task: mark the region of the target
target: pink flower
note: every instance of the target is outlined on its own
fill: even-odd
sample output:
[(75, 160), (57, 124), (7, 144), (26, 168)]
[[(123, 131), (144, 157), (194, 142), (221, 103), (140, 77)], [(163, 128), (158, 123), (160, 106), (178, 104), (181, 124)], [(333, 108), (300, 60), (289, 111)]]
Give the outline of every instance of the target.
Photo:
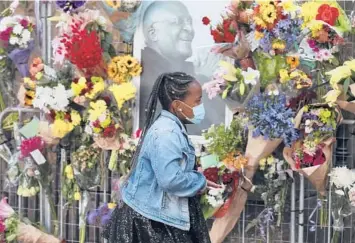
[(29, 23), (30, 22), (26, 19), (22, 19), (20, 22), (21, 25), (25, 28), (27, 28)]
[(23, 140), (21, 144), (20, 150), (21, 148), (21, 154), (24, 158), (29, 156), (31, 152), (32, 152), (36, 150), (43, 150), (44, 146), (44, 144), (43, 140), (39, 137), (34, 137), (32, 138)]
[(5, 219), (6, 219), (12, 216), (15, 212), (12, 208), (7, 202), (7, 198), (6, 197), (4, 198), (0, 201), (0, 218)]
[(13, 29), (12, 27), (8, 27), (5, 31), (0, 32), (0, 39), (4, 41), (9, 41), (10, 37), (11, 34)]
[(307, 41), (309, 45), (312, 49), (316, 47), (316, 44), (315, 40), (311, 39), (308, 39)]
[(215, 98), (218, 94), (222, 93), (221, 86), (219, 80), (213, 80), (209, 82), (204, 84), (203, 87), (203, 91), (204, 89), (207, 93), (210, 100), (211, 99)]

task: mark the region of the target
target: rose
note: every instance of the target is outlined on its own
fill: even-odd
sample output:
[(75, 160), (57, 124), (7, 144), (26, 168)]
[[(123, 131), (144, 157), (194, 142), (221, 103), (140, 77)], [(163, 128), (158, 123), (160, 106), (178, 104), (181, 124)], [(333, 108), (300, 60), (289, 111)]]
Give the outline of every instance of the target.
[(320, 20), (325, 22), (332, 26), (334, 26), (336, 21), (339, 16), (339, 11), (338, 9), (327, 4), (322, 4), (318, 9), (318, 13), (316, 17), (316, 20)]
[(204, 17), (203, 16), (202, 21), (204, 25), (209, 25), (211, 21), (210, 20), (208, 17)]

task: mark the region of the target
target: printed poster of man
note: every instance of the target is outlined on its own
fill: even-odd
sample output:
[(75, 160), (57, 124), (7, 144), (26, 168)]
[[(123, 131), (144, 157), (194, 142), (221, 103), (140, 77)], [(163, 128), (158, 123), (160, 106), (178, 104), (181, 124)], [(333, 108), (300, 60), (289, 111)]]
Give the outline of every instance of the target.
[[(195, 77), (203, 84), (211, 80), (213, 73), (218, 66), (218, 62), (222, 59), (222, 56), (211, 52), (214, 42), (210, 32), (209, 26), (203, 25), (202, 20), (203, 16), (208, 16), (212, 19), (220, 19), (219, 13), (226, 7), (229, 1), (153, 1), (149, 2), (143, 1), (141, 8), (140, 15), (134, 38), (134, 56), (141, 61), (143, 68), (143, 72), (138, 82), (140, 87), (139, 98), (139, 126), (142, 127), (145, 121), (145, 106), (155, 81), (162, 72), (171, 72), (182, 71)], [(203, 95), (203, 100), (206, 110), (206, 117), (203, 123), (198, 126), (194, 125), (188, 125), (188, 130), (191, 135), (201, 135), (201, 131), (208, 128), (213, 124), (220, 124), (226, 122), (226, 107), (224, 102), (219, 97), (214, 100), (209, 100), (205, 91)]]

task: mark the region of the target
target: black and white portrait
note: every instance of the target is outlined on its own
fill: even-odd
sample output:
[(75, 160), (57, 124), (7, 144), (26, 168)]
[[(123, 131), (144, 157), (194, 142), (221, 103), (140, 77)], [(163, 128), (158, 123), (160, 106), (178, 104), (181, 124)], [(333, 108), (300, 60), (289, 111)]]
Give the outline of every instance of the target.
[[(143, 72), (140, 78), (137, 82), (139, 87), (139, 126), (142, 127), (145, 121), (145, 106), (155, 81), (161, 73), (181, 71), (193, 76), (203, 84), (211, 80), (213, 73), (216, 69), (222, 57), (210, 51), (214, 44), (213, 38), (210, 34), (209, 26), (203, 25), (202, 20), (203, 16), (208, 16), (212, 19), (220, 20), (219, 12), (220, 14), (230, 1), (153, 1), (149, 2), (143, 1), (144, 5), (141, 10), (140, 15), (140, 20), (137, 26), (134, 39), (134, 56), (141, 61), (143, 68)], [(197, 126), (192, 124), (188, 126), (189, 133), (193, 135), (200, 135), (202, 130), (206, 129), (213, 124), (220, 124), (226, 122), (226, 107), (223, 101), (219, 98), (210, 101), (204, 91), (203, 100), (206, 110), (206, 117), (203, 123)]]

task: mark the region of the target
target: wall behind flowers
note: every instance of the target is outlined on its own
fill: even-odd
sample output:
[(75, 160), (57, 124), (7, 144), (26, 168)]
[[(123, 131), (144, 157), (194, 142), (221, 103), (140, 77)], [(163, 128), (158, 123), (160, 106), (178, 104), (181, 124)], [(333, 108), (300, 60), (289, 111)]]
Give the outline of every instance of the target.
[[(69, 242), (79, 242), (80, 207), (79, 202), (75, 201), (72, 205), (64, 210), (65, 201), (63, 197), (61, 185), (62, 174), (65, 169), (59, 166), (63, 161), (59, 155), (62, 153), (57, 153), (58, 155), (54, 179), (53, 193), (54, 197), (55, 209), (58, 213), (59, 227), (59, 232), (61, 236)], [(304, 213), (304, 225), (296, 224), (296, 231), (299, 226), (303, 227), (303, 239), (298, 239), (298, 242), (312, 243), (315, 242), (328, 242), (329, 237), (328, 234), (329, 225), (325, 227), (319, 226), (320, 216), (318, 210), (309, 221), (308, 218), (312, 213), (316, 204), (316, 191), (305, 181), (305, 192), (304, 210), (296, 212), (296, 222), (299, 222), (299, 213)], [(43, 195), (38, 195), (31, 198), (21, 198), (16, 195), (16, 191), (6, 189), (5, 176), (5, 163), (0, 163), (0, 192), (4, 195), (8, 196), (10, 204), (17, 210), (17, 209), (34, 222), (41, 221), (46, 225), (46, 220), (44, 216), (50, 213), (49, 208), (42, 203)], [(241, 218), (241, 220), (227, 240), (228, 243), (239, 242), (261, 242), (262, 239), (257, 229), (245, 233), (246, 225), (250, 222), (264, 209), (263, 203), (257, 195), (249, 198), (246, 209)], [(334, 161), (339, 164), (348, 164), (354, 169), (354, 157), (355, 151), (352, 133), (354, 128), (351, 115), (345, 115), (346, 123), (339, 128), (334, 154)], [(105, 171), (106, 176), (100, 188), (95, 190), (90, 190), (90, 199), (92, 208), (97, 208), (104, 202), (109, 202), (111, 197), (110, 192), (115, 189), (117, 176), (109, 171)], [(290, 242), (290, 208), (286, 207), (285, 217), (280, 230), (275, 233), (276, 238), (270, 239), (269, 242)], [(354, 218), (351, 217), (346, 220), (342, 242), (355, 242), (355, 231), (353, 230)], [(88, 225), (86, 228), (86, 242), (102, 242), (100, 235), (101, 231), (99, 227)], [(122, 42), (119, 38), (113, 40), (113, 45), (118, 52), (124, 54), (130, 54), (132, 50), (132, 46)], [(355, 53), (353, 44), (354, 36), (350, 40), (342, 50), (343, 55), (353, 57)], [(29, 2), (27, 6), (23, 6), (18, 11), (34, 17), (34, 6), (33, 2)], [(340, 1), (341, 5), (346, 11), (349, 16), (355, 7), (354, 3), (350, 1)], [(87, 7), (101, 9), (100, 14), (107, 16), (98, 3), (92, 1)], [(51, 26), (51, 35), (52, 39), (56, 35), (54, 22)], [(298, 206), (299, 200), (300, 187), (297, 186), (296, 198), (295, 201)], [(49, 5), (52, 11), (51, 15), (55, 15), (55, 6)], [(20, 82), (19, 79), (13, 85), (14, 89), (17, 89)], [(0, 2), (4, 7), (10, 3)], [(299, 178), (296, 178), (296, 184), (300, 185)], [(313, 220), (315, 223), (315, 230), (310, 230), (314, 225)], [(120, 36), (113, 31), (115, 37)], [(37, 53), (41, 53), (41, 50), (36, 50)], [(107, 153), (105, 160), (110, 156)], [(26, 114), (22, 119), (27, 119)], [(63, 148), (67, 145), (63, 143)], [(33, 114), (27, 114), (28, 117)]]

